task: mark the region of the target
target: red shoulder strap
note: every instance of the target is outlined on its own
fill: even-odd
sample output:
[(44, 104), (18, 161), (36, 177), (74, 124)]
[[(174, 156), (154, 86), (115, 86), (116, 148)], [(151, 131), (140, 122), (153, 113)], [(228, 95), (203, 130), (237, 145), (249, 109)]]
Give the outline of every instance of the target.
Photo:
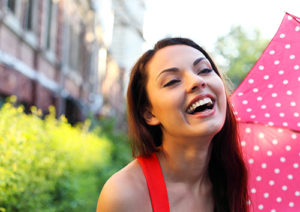
[(151, 200), (153, 212), (170, 212), (167, 191), (163, 176), (159, 162), (155, 153), (154, 153), (149, 157), (137, 157), (137, 159), (142, 168), (143, 171), (147, 182)]

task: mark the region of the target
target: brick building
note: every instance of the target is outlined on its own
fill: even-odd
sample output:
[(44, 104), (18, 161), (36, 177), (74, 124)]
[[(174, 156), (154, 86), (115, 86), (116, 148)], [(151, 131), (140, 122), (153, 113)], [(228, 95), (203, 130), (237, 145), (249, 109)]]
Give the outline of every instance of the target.
[(99, 49), (106, 49), (100, 24), (97, 20), (97, 13), (94, 1), (88, 0), (2, 0), (0, 3), (0, 94), (2, 98), (11, 95), (16, 95), (20, 103), (24, 104), (27, 110), (33, 104), (47, 113), (49, 105), (55, 105), (58, 115), (64, 113), (72, 124), (77, 121), (83, 119), (87, 111), (92, 110), (95, 112), (100, 109), (102, 97), (99, 87), (98, 66), (99, 68), (98, 60), (107, 63), (105, 59), (99, 60)]
[(145, 0), (111, 0), (111, 7), (113, 11), (114, 20), (113, 25), (113, 31), (109, 51), (108, 69), (111, 72), (104, 78), (106, 79), (102, 85), (102, 91), (104, 98), (103, 112), (109, 111), (110, 114), (115, 114), (118, 118), (118, 122), (124, 122), (125, 120), (126, 103), (124, 98), (129, 78), (129, 73), (133, 65), (141, 54), (144, 41), (143, 32), (144, 15), (146, 8)]
[(145, 8), (144, 0), (132, 0), (128, 1), (120, 0), (1, 0), (0, 5), (0, 99), (12, 95), (17, 95), (19, 103), (24, 104), (27, 111), (31, 106), (35, 105), (47, 113), (49, 105), (55, 105), (58, 116), (64, 113), (72, 124), (85, 118), (88, 111), (121, 117), (125, 117), (125, 101), (124, 97), (128, 71), (141, 52), (142, 45), (144, 41), (142, 33), (144, 12)]

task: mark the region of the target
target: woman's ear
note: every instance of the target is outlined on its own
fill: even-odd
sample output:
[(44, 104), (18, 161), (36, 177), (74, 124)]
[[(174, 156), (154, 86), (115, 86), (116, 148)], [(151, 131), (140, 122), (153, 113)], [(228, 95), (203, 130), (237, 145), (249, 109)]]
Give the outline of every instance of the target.
[(143, 115), (144, 118), (147, 124), (152, 126), (159, 125), (160, 123), (160, 121), (154, 116), (156, 115), (151, 114), (153, 113), (148, 109), (147, 108)]

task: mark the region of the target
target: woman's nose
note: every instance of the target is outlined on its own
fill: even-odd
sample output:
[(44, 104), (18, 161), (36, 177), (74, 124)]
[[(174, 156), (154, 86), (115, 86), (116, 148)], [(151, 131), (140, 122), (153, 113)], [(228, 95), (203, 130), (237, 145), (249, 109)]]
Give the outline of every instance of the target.
[(206, 83), (204, 79), (202, 78), (204, 77), (202, 77), (197, 74), (193, 72), (192, 73), (188, 73), (186, 76), (187, 80), (186, 78), (186, 85), (187, 91), (188, 93), (198, 91), (196, 90), (200, 90), (206, 87)]

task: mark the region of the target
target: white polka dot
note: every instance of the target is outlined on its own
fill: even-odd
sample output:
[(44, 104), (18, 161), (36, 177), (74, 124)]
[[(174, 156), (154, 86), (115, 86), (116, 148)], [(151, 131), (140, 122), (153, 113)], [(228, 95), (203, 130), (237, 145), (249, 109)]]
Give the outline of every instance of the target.
[(280, 75), (283, 75), (285, 73), (283, 72), (285, 71), (282, 70), (278, 71), (279, 76)]
[(239, 91), (238, 96), (242, 96), (243, 94), (244, 93), (240, 92)]
[(280, 33), (280, 38), (284, 38), (285, 36), (285, 34), (283, 32), (281, 35)]
[(288, 20), (292, 20), (292, 17), (289, 15), (287, 16)]
[(288, 49), (292, 46), (290, 44), (286, 44), (285, 47), (287, 49)]
[(262, 179), (262, 177), (261, 176), (257, 176), (256, 179), (257, 181), (261, 181)]
[(300, 196), (300, 191), (296, 191), (295, 194), (295, 196)]
[(272, 97), (274, 98), (277, 97), (277, 93), (272, 93)]
[(247, 108), (246, 110), (247, 112), (251, 112), (253, 110), (251, 108)]
[(265, 117), (268, 118), (270, 117), (270, 114), (269, 113), (265, 113)]
[(282, 198), (281, 197), (277, 197), (276, 200), (277, 202), (281, 202), (282, 200)]
[(264, 133), (259, 133), (259, 135), (258, 135), (260, 139), (263, 139), (264, 137)]
[(276, 51), (273, 50), (269, 51), (270, 56), (271, 55), (274, 55), (276, 53), (274, 52)]
[(268, 84), (268, 88), (273, 88), (273, 84)]
[(272, 186), (276, 183), (272, 180), (270, 180), (269, 183), (270, 186)]
[(288, 80), (283, 80), (283, 84), (287, 85), (288, 84)]
[(281, 103), (276, 103), (276, 105), (275, 103), (276, 107), (281, 107)]
[(251, 193), (256, 193), (256, 189), (254, 188), (252, 188), (251, 191)]
[(281, 62), (279, 60), (275, 60), (274, 63), (276, 65), (277, 65)]
[(293, 166), (295, 169), (299, 168), (299, 164), (298, 163), (294, 163)]
[(267, 168), (267, 164), (266, 163), (262, 163), (261, 167), (264, 169)]
[(286, 148), (287, 151), (290, 151), (291, 150), (291, 146), (287, 145)]
[(281, 157), (280, 160), (281, 162), (285, 162), (286, 161), (285, 157)]
[(272, 122), (268, 122), (269, 127), (270, 126), (273, 126), (275, 124)]
[(295, 117), (299, 117), (299, 113), (295, 112), (294, 115)]
[(290, 180), (294, 179), (293, 178), (293, 175), (290, 174), (286, 177)]
[(298, 121), (297, 126), (300, 127), (300, 122), (299, 123)]
[(288, 95), (292, 95), (293, 94), (291, 90), (289, 90), (285, 93)]
[(271, 209), (271, 211), (269, 212), (276, 212), (276, 210), (275, 209)]
[(260, 65), (259, 68), (259, 70), (264, 70), (264, 66)]
[(291, 136), (292, 139), (296, 139), (297, 137), (297, 135), (293, 133)]
[(269, 78), (269, 75), (265, 75), (264, 78), (266, 80), (270, 79)]
[(250, 117), (251, 119), (255, 119), (257, 117), (255, 115), (251, 115)]
[(254, 88), (253, 91), (254, 93), (255, 91), (255, 93), (259, 91), (258, 88)]
[(287, 122), (283, 122), (282, 125), (286, 127), (288, 126), (288, 123)]
[(254, 162), (255, 161), (251, 158), (248, 160), (249, 164), (253, 164)]
[(284, 113), (280, 113), (279, 115), (280, 117), (284, 117), (286, 115)]
[(246, 146), (246, 142), (245, 141), (241, 141), (241, 145), (244, 146)]
[(259, 146), (257, 145), (255, 145), (254, 148), (255, 151), (258, 151), (259, 150)]
[(290, 58), (291, 59), (295, 59), (295, 55), (290, 55), (289, 59)]
[(266, 109), (266, 105), (261, 105), (261, 109)]
[(290, 105), (293, 107), (296, 106), (296, 102), (292, 101), (291, 103), (290, 101)]
[(298, 27), (297, 25), (295, 28), (295, 31), (299, 31), (300, 29), (299, 25)]
[(263, 210), (263, 208), (264, 208), (262, 204), (261, 203), (258, 207), (259, 210)]
[(300, 69), (299, 68), (299, 65), (295, 65), (294, 68), (296, 70)]
[(300, 77), (298, 77), (298, 81), (300, 81)]
[(246, 133), (250, 133), (251, 131), (251, 129), (250, 128), (246, 128), (245, 131)]
[(288, 187), (285, 185), (283, 187), (282, 185), (282, 190), (286, 191)]
[(264, 193), (264, 197), (267, 198), (269, 197), (269, 193)]
[(248, 104), (248, 101), (247, 100), (243, 100), (242, 103), (244, 104)]
[(278, 140), (277, 139), (273, 139), (272, 142), (275, 146), (276, 145), (278, 144)]
[(293, 202), (289, 202), (289, 207), (294, 207), (294, 203)]
[(270, 151), (267, 151), (267, 155), (270, 156), (272, 156), (272, 151), (268, 150)]
[(275, 170), (274, 168), (274, 173), (277, 174), (281, 173), (280, 172), (280, 169), (276, 168)]
[(279, 128), (276, 130), (280, 133), (284, 132), (283, 131), (283, 129)]
[(253, 79), (249, 79), (248, 81), (250, 84), (254, 83), (254, 80)]
[(262, 101), (263, 98), (260, 96), (258, 98), (257, 96), (257, 101)]

